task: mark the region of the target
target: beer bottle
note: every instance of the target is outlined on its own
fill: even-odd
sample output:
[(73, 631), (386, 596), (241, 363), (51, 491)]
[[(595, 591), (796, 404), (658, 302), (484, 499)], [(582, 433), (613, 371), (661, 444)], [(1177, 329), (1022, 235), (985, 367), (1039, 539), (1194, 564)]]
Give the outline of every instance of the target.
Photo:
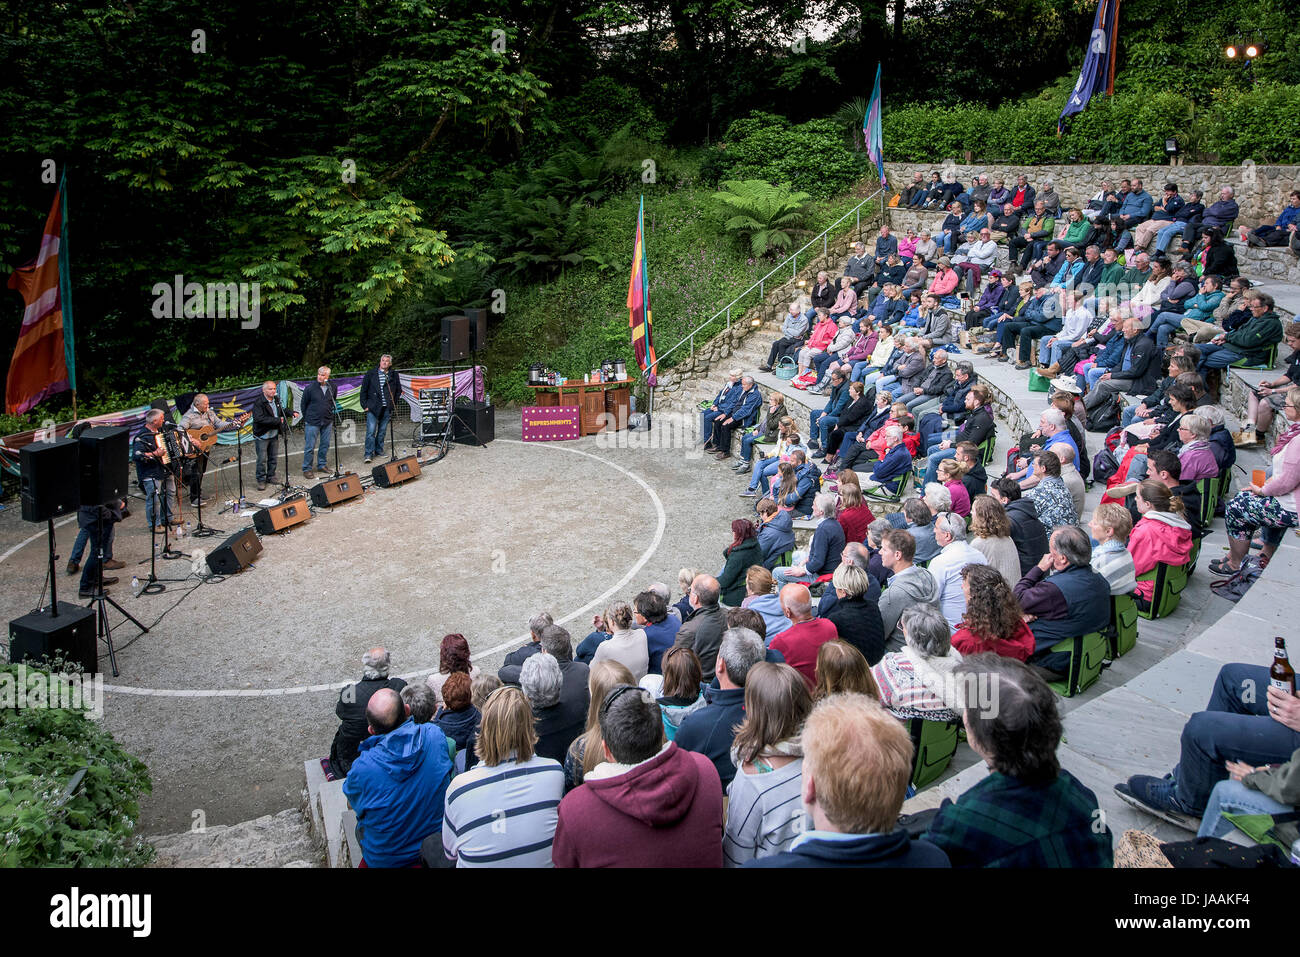
[(1294, 695), (1296, 690), (1296, 677), (1295, 672), (1289, 661), (1283, 637), (1275, 637), (1275, 643), (1274, 660), (1270, 669), (1270, 684), (1288, 694)]

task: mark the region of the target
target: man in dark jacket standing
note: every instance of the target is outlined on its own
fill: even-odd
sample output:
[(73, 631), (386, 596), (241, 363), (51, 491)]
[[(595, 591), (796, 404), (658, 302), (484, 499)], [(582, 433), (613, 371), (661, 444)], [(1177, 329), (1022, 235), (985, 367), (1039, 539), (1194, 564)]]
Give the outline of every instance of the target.
[(710, 575), (700, 574), (693, 580), (689, 597), (692, 612), (683, 623), (676, 636), (674, 646), (692, 648), (700, 660), (703, 679), (707, 682), (714, 677), (719, 645), (725, 628), (725, 618), (719, 606), (720, 588), (717, 579)]
[(1129, 317), (1123, 326), (1125, 341), (1121, 348), (1119, 359), (1111, 372), (1104, 373), (1084, 399), (1084, 407), (1090, 412), (1099, 407), (1113, 395), (1121, 392), (1136, 395), (1146, 395), (1153, 391), (1159, 371), (1158, 351), (1154, 340), (1143, 334), (1143, 321), (1135, 317)]
[(392, 368), (392, 356), (386, 354), (380, 357), (377, 367), (370, 370), (364, 375), (361, 391), (361, 404), (366, 413), (366, 430), (364, 447), (365, 463), (371, 462), (372, 457), (382, 454), (385, 435), (401, 394), (401, 385), (397, 374)]
[(763, 640), (752, 629), (732, 628), (723, 634), (717, 656), (717, 687), (705, 690), (706, 706), (690, 714), (682, 722), (673, 741), (680, 747), (703, 754), (711, 760), (716, 768), (724, 791), (738, 771), (730, 756), (735, 730), (744, 718), (744, 687), (746, 676), (752, 666), (765, 660), (766, 650)]
[(330, 382), (330, 368), (323, 366), (318, 369), (316, 380), (303, 389), (301, 414), (304, 422), (304, 451), (302, 469), (305, 479), (315, 479), (315, 473), (312, 468), (312, 452), (319, 442), (316, 468), (323, 472), (327, 470), (327, 455), (332, 435), (333, 419), (338, 389)]
[(278, 443), (282, 430), (286, 428), (285, 413), (277, 395), (275, 381), (268, 380), (262, 387), (262, 392), (252, 404), (253, 430), (256, 454), (256, 479), (258, 491), (264, 490), (267, 485), (275, 482), (278, 463)]
[(819, 702), (806, 722), (801, 736), (804, 755), (801, 776), (806, 828), (787, 851), (747, 862), (747, 867), (949, 867), (949, 860), (942, 850), (927, 840), (913, 839), (897, 824), (911, 774), (913, 748), (905, 727), (875, 701), (863, 694), (835, 694)]
[(359, 752), (359, 744), (369, 735), (366, 708), (374, 693), (384, 687), (398, 693), (407, 684), (402, 678), (389, 678), (391, 659), (388, 649), (374, 646), (363, 655), (363, 676), (361, 681), (342, 689), (335, 710), (340, 723), (332, 744), (329, 759), (331, 772), (337, 777), (346, 777)]

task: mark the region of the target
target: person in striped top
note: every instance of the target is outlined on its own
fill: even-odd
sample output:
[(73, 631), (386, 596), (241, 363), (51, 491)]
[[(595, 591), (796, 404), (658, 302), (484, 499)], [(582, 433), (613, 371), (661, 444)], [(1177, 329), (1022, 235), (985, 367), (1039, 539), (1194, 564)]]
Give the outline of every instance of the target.
[(558, 761), (534, 755), (537, 740), (531, 704), (519, 688), (502, 687), (490, 694), (482, 709), (482, 726), (473, 746), (480, 764), (453, 779), (447, 789), (443, 827), (443, 853), (459, 867), (552, 867), (552, 843), (564, 788), (564, 772)]
[(1092, 535), (1098, 543), (1092, 551), (1091, 565), (1094, 571), (1106, 578), (1112, 597), (1134, 592), (1137, 586), (1134, 559), (1127, 546), (1133, 523), (1127, 507), (1113, 503), (1102, 503), (1096, 507), (1089, 525)]

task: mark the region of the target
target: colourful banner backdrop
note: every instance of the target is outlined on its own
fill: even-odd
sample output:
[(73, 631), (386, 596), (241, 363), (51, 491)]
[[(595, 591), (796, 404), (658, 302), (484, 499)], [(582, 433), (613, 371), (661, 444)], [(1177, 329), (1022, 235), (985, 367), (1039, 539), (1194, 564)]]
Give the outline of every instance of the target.
[(580, 438), (581, 409), (576, 406), (543, 406), (541, 407), (524, 407), (522, 411), (522, 440), (528, 442), (568, 440)]
[[(47, 441), (66, 436), (76, 422), (56, 423), (52, 428), (22, 432), (0, 438), (0, 466), (12, 474), (19, 474), (19, 449), (35, 441)], [(210, 406), (221, 418), (232, 419), (251, 411), (253, 403), (261, 391), (261, 383), (228, 390), (209, 391)], [(411, 422), (419, 422), (420, 416), (415, 390), (433, 387), (448, 387), (451, 383), (451, 373), (423, 375), (399, 373), (404, 398), (409, 406)], [(94, 426), (128, 426), (132, 439), (144, 426), (144, 417), (150, 406), (143, 406), (87, 418)], [(340, 410), (362, 414), (360, 402), (360, 385), (364, 374), (337, 376), (331, 379), (340, 389), (338, 403)], [(455, 397), (485, 397), (483, 367), (455, 372)], [(301, 416), (295, 410), (301, 403), (302, 390), (312, 379), (281, 381), (278, 386), (279, 399), (291, 413), (291, 422), (296, 425)], [(218, 444), (231, 446), (241, 439), (246, 442), (252, 435), (252, 420), (243, 427), (218, 434)], [(177, 410), (169, 399), (168, 407), (172, 420), (178, 422), (185, 410)]]
[(880, 176), (880, 184), (882, 188), (887, 186), (883, 157), (883, 138), (881, 120), (882, 105), (881, 84), (881, 66), (879, 62), (873, 91), (863, 125), (864, 142), (869, 156), (877, 168)]

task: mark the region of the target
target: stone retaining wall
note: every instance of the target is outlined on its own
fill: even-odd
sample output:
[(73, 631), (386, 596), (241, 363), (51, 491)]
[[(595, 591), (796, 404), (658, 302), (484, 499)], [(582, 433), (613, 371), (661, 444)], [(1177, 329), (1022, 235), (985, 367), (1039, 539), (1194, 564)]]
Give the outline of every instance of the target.
[(1024, 173), (1037, 190), (1045, 179), (1051, 179), (1065, 206), (1082, 206), (1097, 192), (1101, 179), (1115, 182), (1123, 178), (1141, 178), (1147, 191), (1157, 198), (1165, 182), (1176, 181), (1184, 198), (1194, 187), (1206, 190), (1207, 204), (1216, 200), (1218, 191), (1224, 185), (1233, 186), (1241, 211), (1238, 225), (1257, 226), (1264, 222), (1272, 222), (1287, 203), (1290, 190), (1300, 187), (1300, 166), (1262, 166), (1248, 161), (1240, 166), (1187, 165), (1174, 167), (1146, 165), (1121, 166), (1101, 165), (1012, 166), (1007, 164), (967, 165), (946, 161), (942, 163), (886, 163), (887, 178), (892, 188), (899, 191), (911, 184), (913, 171), (921, 171), (927, 181), (932, 170), (952, 170), (962, 185), (969, 185), (977, 173), (986, 173), (992, 182), (1001, 176), (1013, 188), (1017, 174)]

